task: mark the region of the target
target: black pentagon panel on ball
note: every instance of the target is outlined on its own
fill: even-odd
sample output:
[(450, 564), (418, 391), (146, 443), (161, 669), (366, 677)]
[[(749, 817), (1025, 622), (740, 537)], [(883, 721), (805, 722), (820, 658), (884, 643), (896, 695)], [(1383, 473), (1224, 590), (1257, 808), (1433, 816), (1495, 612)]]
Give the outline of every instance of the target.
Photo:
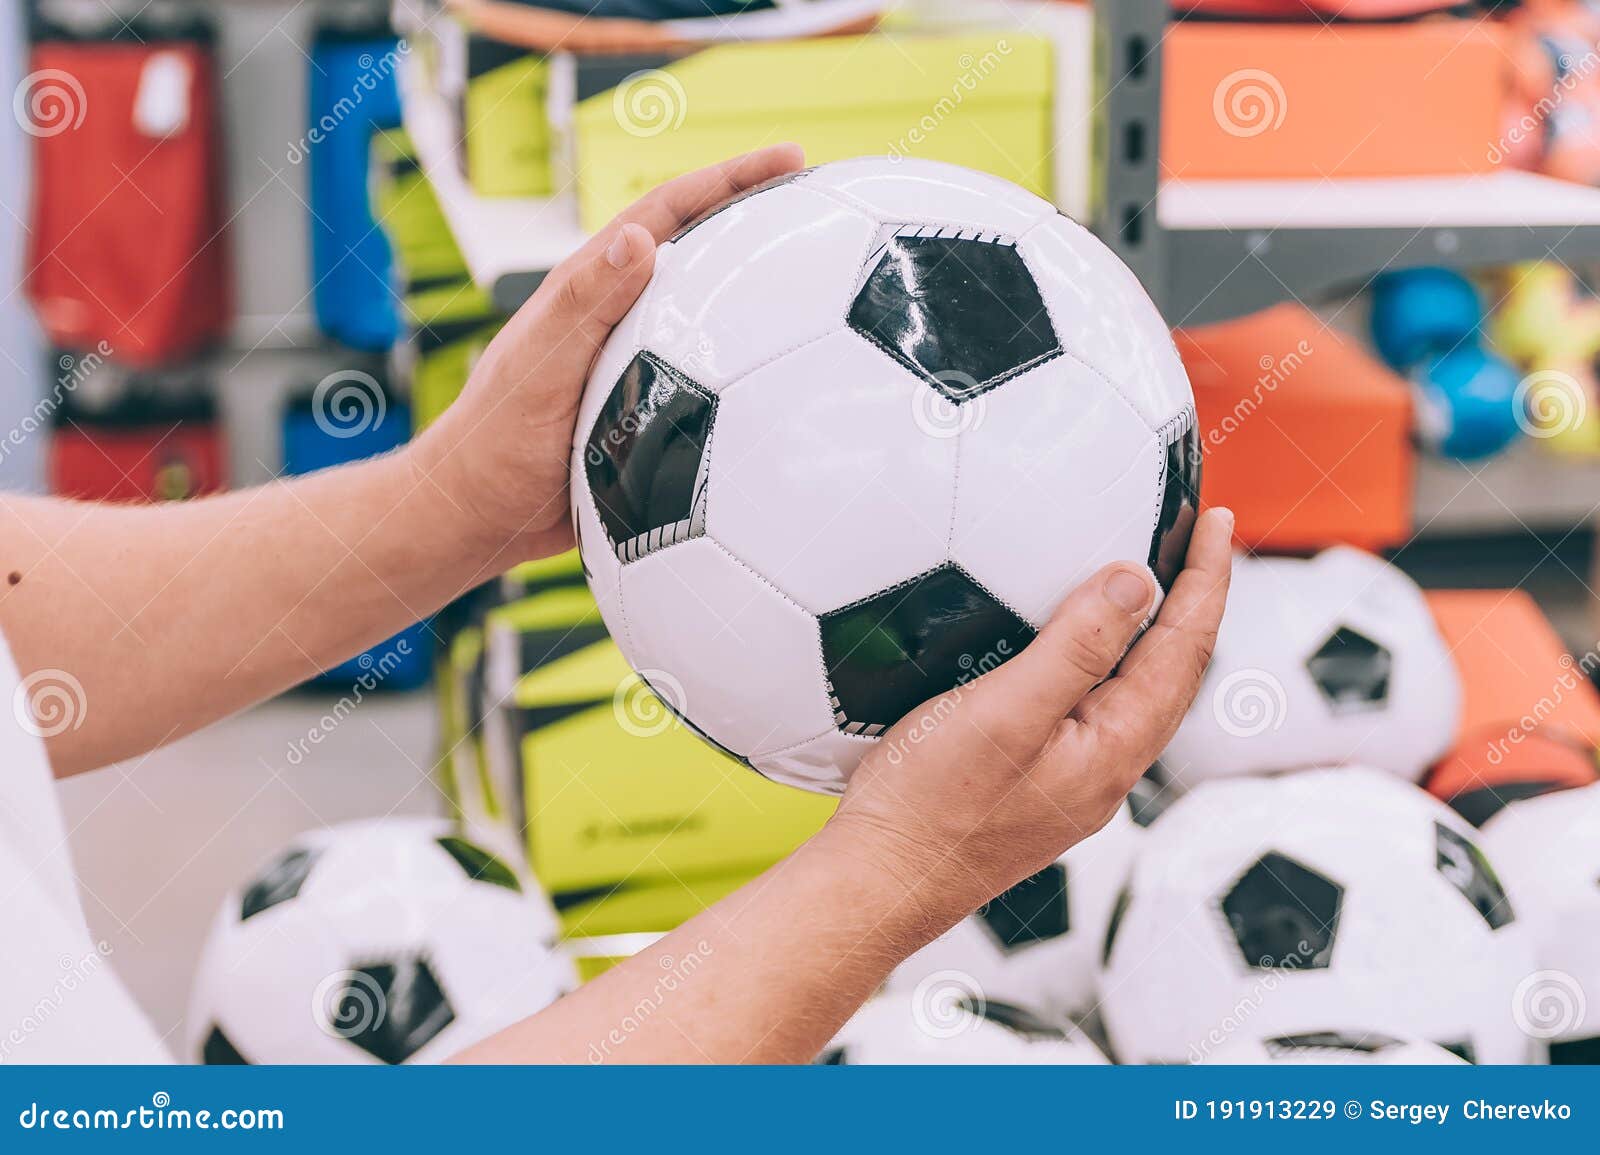
[(1059, 937), (1070, 930), (1070, 914), (1067, 867), (1057, 861), (1003, 893), (979, 910), (980, 919), (1002, 950), (1008, 953), (1034, 943)]
[(922, 702), (946, 693), (1016, 655), (1032, 641), (1036, 631), (956, 565), (946, 564), (866, 599), (820, 616), (822, 650), (837, 726), (846, 733), (877, 737)]
[(1163, 590), (1169, 591), (1184, 565), (1191, 536), (1199, 512), (1202, 469), (1202, 457), (1196, 413), (1190, 409), (1165, 427), (1161, 434), (1165, 447), (1162, 498), (1147, 562)]
[(1520, 782), (1510, 782), (1463, 791), (1448, 799), (1448, 805), (1475, 827), (1481, 827), (1511, 803), (1541, 796), (1570, 788), (1570, 783), (1550, 780), (1532, 780)]
[(244, 921), (262, 912), (297, 896), (318, 857), (318, 851), (297, 847), (287, 852), (271, 864), (252, 881), (245, 891), (241, 902), (240, 919)]
[(906, 228), (889, 237), (869, 261), (865, 278), (847, 318), (851, 327), (955, 403), (966, 401), (1062, 353), (1062, 349), (1035, 280), (1013, 241), (995, 234), (934, 228)]
[(462, 869), (470, 879), (501, 887), (521, 894), (522, 886), (514, 871), (500, 858), (476, 844), (458, 836), (446, 836), (438, 839), (437, 843)]
[(250, 1065), (250, 1061), (244, 1057), (228, 1038), (218, 1025), (213, 1025), (202, 1044), (201, 1057), (203, 1065)]
[(330, 1030), (385, 1063), (394, 1065), (406, 1062), (455, 1020), (454, 1012), (427, 961), (419, 957), (403, 957), (381, 962), (369, 963), (347, 973), (331, 1008)]
[(608, 397), (585, 444), (585, 470), (600, 521), (619, 560), (626, 563), (666, 547), (704, 534), (707, 449), (716, 410), (716, 397), (649, 352), (640, 354), (630, 363)]
[(1026, 1009), (1000, 1001), (971, 997), (961, 999), (956, 1005), (962, 1010), (1003, 1028), (1029, 1041), (1042, 1040), (1065, 1040), (1068, 1036), (1064, 1030), (1045, 1021)]
[(1436, 865), (1439, 873), (1469, 901), (1492, 929), (1498, 929), (1514, 921), (1514, 914), (1507, 895), (1490, 864), (1477, 845), (1461, 834), (1441, 823), (1436, 823)]
[(1320, 873), (1280, 853), (1268, 852), (1252, 864), (1237, 880), (1222, 899), (1221, 908), (1247, 966), (1269, 969), (1313, 969), (1329, 967), (1343, 898), (1343, 888)]
[(1351, 1035), (1338, 1032), (1328, 1031), (1276, 1037), (1265, 1040), (1264, 1046), (1273, 1057), (1308, 1051), (1332, 1051), (1372, 1055), (1403, 1044), (1397, 1038), (1377, 1033), (1366, 1033), (1359, 1035)]
[(1554, 1065), (1571, 1065), (1600, 1066), (1600, 1036), (1569, 1040), (1551, 1041), (1549, 1045), (1549, 1064)]
[(1477, 1065), (1477, 1056), (1476, 1047), (1470, 1038), (1446, 1041), (1436, 1041), (1437, 1046), (1469, 1064)]
[(1340, 626), (1305, 663), (1310, 676), (1332, 710), (1342, 712), (1380, 708), (1387, 701), (1393, 662), (1390, 650), (1348, 626)]

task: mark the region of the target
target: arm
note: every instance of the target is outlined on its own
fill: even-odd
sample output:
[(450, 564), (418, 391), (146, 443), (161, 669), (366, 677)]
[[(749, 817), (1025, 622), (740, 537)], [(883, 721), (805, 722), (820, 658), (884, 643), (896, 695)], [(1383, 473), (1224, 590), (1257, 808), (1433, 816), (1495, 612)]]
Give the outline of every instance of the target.
[(1107, 822), (1137, 779), (1168, 743), (1201, 682), (1222, 613), (1230, 570), (1231, 513), (1215, 509), (1200, 517), (1183, 571), (1153, 625), (1118, 665), (1154, 596), (1144, 569), (1113, 565), (1072, 594), (1036, 641), (1010, 662), (916, 712), (889, 733), (859, 767), (833, 821), (789, 859), (652, 946), (548, 1009), (462, 1054), (466, 1062), (804, 1062), (812, 1059), (898, 963), (995, 895), (1036, 872)]
[(291, 481), (184, 504), (129, 508), (0, 495), (0, 625), (22, 674), (75, 688), (65, 726), (41, 696), (39, 721), (57, 774), (71, 774), (149, 750), (291, 686), (389, 636), (518, 561), (570, 547), (566, 482), (573, 424), (587, 370), (612, 327), (628, 312), (652, 274), (656, 244), (716, 202), (801, 164), (798, 148), (779, 146), (666, 184), (623, 214), (552, 274), (485, 352), (462, 398), (419, 439), (393, 455)]

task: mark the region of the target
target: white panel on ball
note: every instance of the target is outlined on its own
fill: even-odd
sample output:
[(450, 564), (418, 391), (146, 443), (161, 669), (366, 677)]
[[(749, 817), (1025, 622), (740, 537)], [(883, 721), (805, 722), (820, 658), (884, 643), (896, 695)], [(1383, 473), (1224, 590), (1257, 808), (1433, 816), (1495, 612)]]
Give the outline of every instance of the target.
[(1130, 406), (1096, 374), (1073, 359), (1058, 357), (1000, 388), (981, 395), (961, 407), (968, 424), (962, 431), (951, 556), (982, 584), (1037, 628), (1047, 621), (1064, 596), (1101, 566), (1117, 561), (1146, 565), (1161, 498), (1166, 449)]
[(712, 540), (700, 538), (659, 551), (623, 568), (623, 601), (630, 606), (629, 633), (640, 674), (716, 742), (745, 758), (787, 748), (820, 734), (832, 726), (816, 619)]
[(877, 224), (860, 213), (807, 189), (802, 181), (767, 190), (726, 207), (659, 252), (652, 307), (640, 334), (640, 344), (712, 392), (719, 392), (745, 374), (799, 346), (842, 328), (856, 284), (856, 274), (877, 232)]
[(1067, 352), (1104, 377), (1135, 407), (1152, 430), (1157, 430), (1193, 405), (1191, 387), (1167, 326), (1135, 276), (1093, 234), (1067, 218), (1056, 214), (1022, 238), (1018, 248), (1034, 270), (1059, 338)]
[(914, 159), (884, 160), (876, 157), (832, 163), (807, 175), (805, 183), (830, 192), (886, 224), (916, 223), (997, 233), (1017, 238), (1038, 223), (1057, 214), (1053, 206), (1007, 180), (939, 162)]
[(808, 610), (818, 615), (869, 596), (945, 561), (956, 475), (956, 441), (928, 424), (924, 399), (937, 396), (897, 363), (852, 331), (843, 330), (750, 374), (722, 395), (712, 444), (706, 532)]
[(755, 769), (773, 781), (819, 793), (841, 795), (851, 772), (868, 751), (877, 744), (877, 740), (843, 732), (831, 725), (824, 733), (788, 748), (754, 757), (751, 762)]

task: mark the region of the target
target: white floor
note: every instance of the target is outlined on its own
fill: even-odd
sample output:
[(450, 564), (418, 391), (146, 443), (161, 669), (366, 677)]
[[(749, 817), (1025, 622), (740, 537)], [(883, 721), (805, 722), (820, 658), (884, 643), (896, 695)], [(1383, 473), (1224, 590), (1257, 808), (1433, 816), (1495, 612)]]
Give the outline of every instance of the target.
[[(223, 896), (298, 832), (360, 816), (442, 813), (443, 801), (427, 775), (436, 738), (432, 697), (425, 693), (367, 699), (330, 728), (320, 721), (337, 700), (335, 695), (293, 695), (265, 705), (147, 757), (63, 783), (63, 803), (91, 929), (112, 947), (111, 961), (174, 1049), (183, 1037), (182, 1020), (195, 960), (209, 923)], [(318, 745), (305, 740), (314, 726), (325, 735)]]

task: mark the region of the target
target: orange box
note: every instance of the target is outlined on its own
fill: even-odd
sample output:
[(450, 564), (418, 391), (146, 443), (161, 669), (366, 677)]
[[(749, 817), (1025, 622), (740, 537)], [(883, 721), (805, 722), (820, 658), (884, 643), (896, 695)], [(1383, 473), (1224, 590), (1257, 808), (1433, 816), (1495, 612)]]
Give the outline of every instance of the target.
[(1277, 179), (1462, 174), (1492, 171), (1491, 146), (1499, 138), (1510, 79), (1502, 29), (1482, 21), (1444, 20), (1374, 26), (1249, 24), (1180, 22), (1172, 26), (1165, 42), (1161, 155), (1164, 176), (1183, 179)]
[(1587, 675), (1599, 659), (1592, 654), (1577, 662), (1531, 596), (1520, 590), (1436, 590), (1426, 592), (1428, 603), (1461, 673), (1464, 689), (1462, 734), (1473, 734), (1489, 728), (1551, 731), (1589, 750), (1600, 745), (1600, 697)]
[(1288, 303), (1236, 321), (1178, 331), (1174, 337), (1194, 388), (1204, 457), (1202, 500), (1234, 509), (1237, 541), (1249, 548), (1304, 553), (1340, 542), (1376, 551), (1406, 541), (1412, 526), (1414, 451), (1411, 440), (1412, 408), (1408, 386), (1350, 339), (1321, 325), (1313, 313)]

